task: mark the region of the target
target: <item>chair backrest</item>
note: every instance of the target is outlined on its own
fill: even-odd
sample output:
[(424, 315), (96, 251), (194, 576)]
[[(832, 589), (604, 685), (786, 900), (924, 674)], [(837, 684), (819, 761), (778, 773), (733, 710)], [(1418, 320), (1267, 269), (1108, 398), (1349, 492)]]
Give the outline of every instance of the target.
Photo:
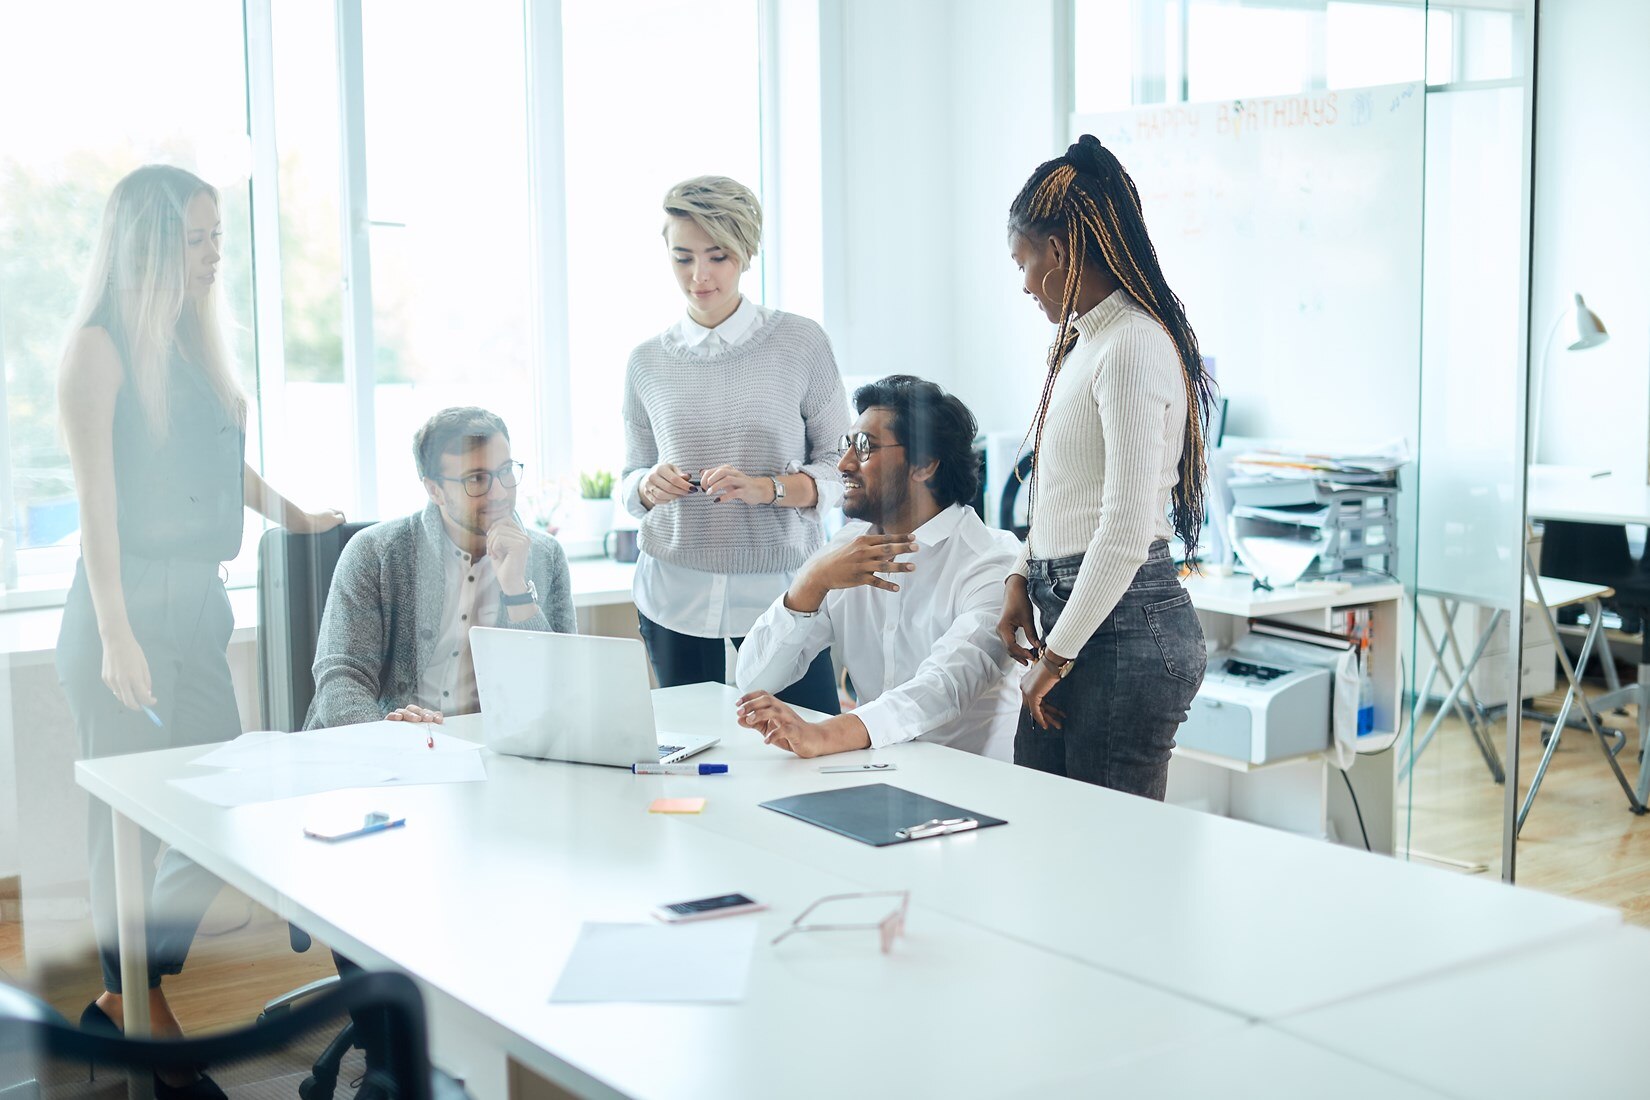
[(276, 528), (265, 533), (260, 542), (258, 557), (260, 695), (265, 729), (293, 732), (301, 728), (315, 691), (312, 671), (319, 628), (332, 578), (343, 548), (353, 536), (373, 523), (347, 523), (318, 535), (300, 535)]
[(1614, 585), (1635, 571), (1635, 562), (1631, 555), (1625, 526), (1567, 521), (1544, 521), (1539, 568), (1541, 575), (1596, 584)]
[(424, 1008), (416, 983), (403, 974), (385, 972), (354, 974), (284, 1014), (247, 1027), (202, 1038), (179, 1040), (130, 1039), (117, 1035), (83, 1031), (46, 1006), (16, 989), (0, 997), (0, 1081), (10, 1082), (20, 1096), (30, 1094), (63, 1100), (109, 1094), (108, 1083), (88, 1079), (88, 1068), (142, 1073), (206, 1066), (230, 1095), (271, 1083), (283, 1072), (306, 1071), (312, 1045), (328, 1040), (352, 1014), (357, 1018), (375, 1014), (387, 1039), (384, 1070), (375, 1072), (377, 1081), (394, 1100), (431, 1100), (432, 1082)]

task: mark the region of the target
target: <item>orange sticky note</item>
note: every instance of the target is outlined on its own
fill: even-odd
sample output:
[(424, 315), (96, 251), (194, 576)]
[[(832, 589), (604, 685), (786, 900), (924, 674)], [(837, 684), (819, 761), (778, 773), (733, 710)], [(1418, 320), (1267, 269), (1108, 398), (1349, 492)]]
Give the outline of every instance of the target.
[(649, 806), (649, 813), (684, 814), (698, 814), (703, 808), (707, 800), (702, 797), (681, 797), (677, 798), (663, 798), (655, 799)]

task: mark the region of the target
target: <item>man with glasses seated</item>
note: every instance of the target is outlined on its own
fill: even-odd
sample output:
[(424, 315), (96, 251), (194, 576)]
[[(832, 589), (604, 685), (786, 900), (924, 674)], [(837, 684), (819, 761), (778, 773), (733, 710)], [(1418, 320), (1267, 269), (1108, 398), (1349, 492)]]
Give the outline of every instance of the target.
[(430, 501), (421, 513), (381, 523), (359, 533), (345, 546), (334, 575), (320, 629), (313, 671), (317, 689), (306, 720), (307, 729), (381, 720), (440, 721), (444, 715), (472, 713), (479, 709), (468, 632), (474, 625), (572, 633), (576, 626), (565, 552), (549, 534), (524, 529), (514, 511), (522, 466), (512, 459), (507, 425), (496, 415), (480, 408), (463, 407), (441, 410), (414, 434), (413, 453)]
[[(842, 443), (843, 511), (851, 521), (800, 569), (788, 590), (768, 608), (739, 649), (739, 723), (763, 734), (765, 740), (806, 758), (921, 738), (1010, 762), (1021, 701), (996, 627), (1019, 544), (1012, 534), (987, 527), (969, 505), (978, 488), (979, 470), (973, 449), (976, 421), (964, 403), (932, 383), (910, 376), (892, 376), (859, 388), (853, 398), (859, 417)], [(808, 722), (773, 694), (798, 678), (827, 645), (843, 660), (859, 700), (856, 710), (818, 722)]]

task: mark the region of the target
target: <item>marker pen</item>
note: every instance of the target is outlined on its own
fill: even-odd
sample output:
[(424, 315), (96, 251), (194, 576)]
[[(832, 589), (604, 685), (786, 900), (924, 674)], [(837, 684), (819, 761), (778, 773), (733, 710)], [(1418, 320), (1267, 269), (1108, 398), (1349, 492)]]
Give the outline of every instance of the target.
[(730, 767), (726, 764), (662, 764), (638, 763), (630, 767), (634, 774), (641, 775), (711, 775), (728, 773)]

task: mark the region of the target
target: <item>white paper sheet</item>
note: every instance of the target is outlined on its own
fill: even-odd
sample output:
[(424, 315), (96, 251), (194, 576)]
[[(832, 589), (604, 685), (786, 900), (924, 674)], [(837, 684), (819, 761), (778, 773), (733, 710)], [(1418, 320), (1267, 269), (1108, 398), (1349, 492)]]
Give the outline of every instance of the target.
[(745, 916), (682, 924), (651, 924), (585, 923), (550, 998), (553, 1003), (621, 1002), (638, 1003), (737, 1003), (745, 997), (758, 922)]
[(483, 781), (487, 777), (479, 745), (437, 732), (428, 725), (384, 722), (368, 726), (290, 734), (264, 731), (247, 733), (191, 762), (196, 765), (223, 769), (210, 774), (170, 780), (173, 785), (217, 806), (235, 806), (351, 788)]

